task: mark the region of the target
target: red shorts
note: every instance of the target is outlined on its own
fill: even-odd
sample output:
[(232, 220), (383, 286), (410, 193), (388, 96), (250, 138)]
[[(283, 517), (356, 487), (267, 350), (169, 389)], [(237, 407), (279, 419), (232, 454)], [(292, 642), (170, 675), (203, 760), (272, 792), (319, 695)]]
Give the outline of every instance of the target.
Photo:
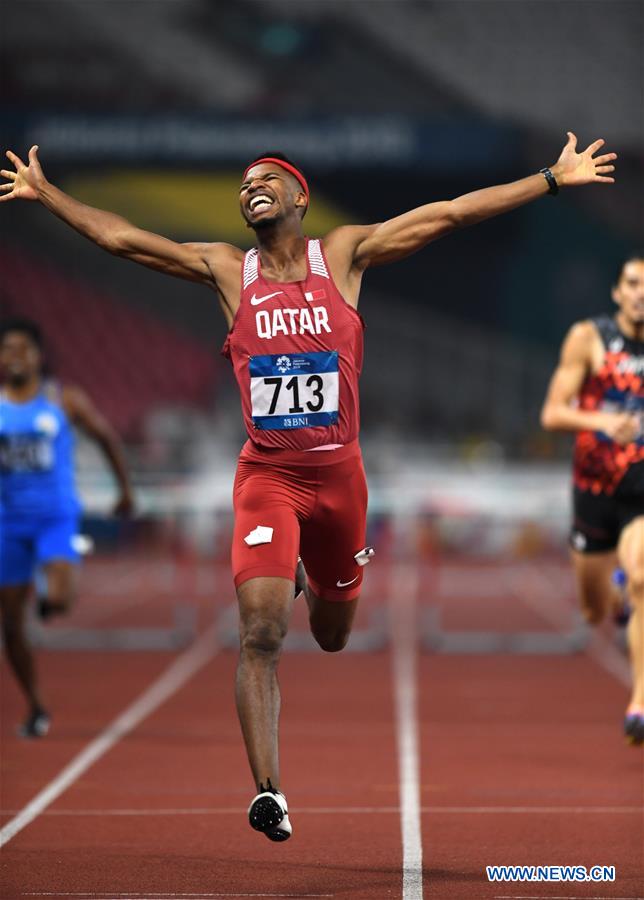
[(365, 547), (366, 533), (367, 486), (358, 440), (337, 449), (305, 452), (285, 451), (260, 451), (247, 442), (241, 453), (233, 490), (235, 521), (232, 548), (233, 577), (237, 587), (250, 578), (261, 576), (279, 576), (294, 580), (298, 554), (302, 558), (311, 588), (317, 597), (327, 600), (353, 600), (359, 595), (363, 572), (353, 556)]

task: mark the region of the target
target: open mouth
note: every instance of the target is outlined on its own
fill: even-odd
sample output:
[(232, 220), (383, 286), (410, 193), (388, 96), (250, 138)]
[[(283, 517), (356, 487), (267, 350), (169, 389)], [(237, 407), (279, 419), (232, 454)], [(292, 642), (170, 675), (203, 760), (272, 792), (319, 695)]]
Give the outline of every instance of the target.
[(248, 205), (249, 210), (253, 213), (264, 211), (272, 207), (275, 202), (272, 198), (264, 194), (258, 194), (252, 198)]

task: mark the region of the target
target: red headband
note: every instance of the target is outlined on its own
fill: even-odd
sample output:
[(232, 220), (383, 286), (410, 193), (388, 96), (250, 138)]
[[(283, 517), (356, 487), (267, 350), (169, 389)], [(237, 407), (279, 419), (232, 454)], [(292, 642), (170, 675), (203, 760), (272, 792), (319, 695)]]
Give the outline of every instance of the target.
[(263, 157), (251, 163), (246, 169), (243, 174), (244, 180), (251, 168), (262, 163), (272, 163), (281, 167), (293, 175), (299, 182), (307, 198), (307, 204), (309, 201), (309, 190), (307, 182), (302, 173), (296, 167), (285, 161), (278, 158), (268, 157)]

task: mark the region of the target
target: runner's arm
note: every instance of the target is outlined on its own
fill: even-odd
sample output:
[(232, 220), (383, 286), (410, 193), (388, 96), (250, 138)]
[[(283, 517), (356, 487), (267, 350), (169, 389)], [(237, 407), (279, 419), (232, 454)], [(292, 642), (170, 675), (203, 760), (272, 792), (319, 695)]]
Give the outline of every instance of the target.
[(593, 324), (587, 321), (578, 323), (572, 327), (563, 343), (559, 363), (551, 379), (541, 414), (541, 423), (543, 428), (549, 431), (601, 431), (620, 444), (626, 444), (633, 440), (638, 431), (639, 423), (637, 417), (627, 413), (616, 413), (603, 411), (581, 410), (574, 406), (591, 366), (591, 349), (596, 336)]
[(129, 515), (134, 509), (133, 494), (128, 473), (122, 444), (117, 434), (105, 417), (100, 413), (87, 394), (79, 387), (70, 385), (63, 388), (63, 405), (71, 421), (82, 429), (100, 448), (113, 474), (119, 490), (119, 496), (114, 507), (114, 513), (120, 515)]
[(74, 199), (46, 180), (37, 156), (38, 147), (34, 145), (29, 152), (29, 165), (25, 165), (19, 157), (9, 150), (6, 154), (16, 171), (4, 170), (0, 173), (8, 181), (0, 186), (0, 203), (14, 199), (37, 200), (51, 212), (84, 236), (112, 254), (120, 256), (165, 273), (193, 281), (214, 284), (214, 277), (206, 259), (206, 248), (213, 245), (197, 243), (179, 243), (136, 227), (124, 218), (116, 214), (88, 206)]
[[(371, 226), (358, 227), (355, 232), (355, 246), (353, 252), (353, 266), (359, 269), (399, 260), (417, 251), (429, 243), (458, 229), (478, 223), (526, 204), (548, 193), (549, 185), (543, 174), (539, 173), (511, 183), (487, 188), (463, 195), (455, 199), (427, 204), (387, 221)], [(615, 179), (608, 174), (614, 170), (615, 153), (604, 154), (598, 157), (593, 156), (605, 143), (598, 139), (581, 153), (576, 152), (576, 136), (569, 131), (568, 139), (557, 162), (551, 169), (559, 187), (580, 185), (598, 182), (612, 183)]]

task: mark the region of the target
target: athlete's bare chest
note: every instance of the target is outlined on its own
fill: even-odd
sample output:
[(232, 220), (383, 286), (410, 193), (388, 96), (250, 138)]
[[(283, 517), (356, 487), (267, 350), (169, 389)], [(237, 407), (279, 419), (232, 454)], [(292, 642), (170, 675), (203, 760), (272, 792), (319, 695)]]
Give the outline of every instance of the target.
[(301, 259), (293, 260), (286, 266), (279, 268), (262, 263), (261, 268), (263, 277), (268, 283), (285, 284), (304, 281), (307, 277), (308, 273), (308, 267), (306, 254), (302, 253)]

